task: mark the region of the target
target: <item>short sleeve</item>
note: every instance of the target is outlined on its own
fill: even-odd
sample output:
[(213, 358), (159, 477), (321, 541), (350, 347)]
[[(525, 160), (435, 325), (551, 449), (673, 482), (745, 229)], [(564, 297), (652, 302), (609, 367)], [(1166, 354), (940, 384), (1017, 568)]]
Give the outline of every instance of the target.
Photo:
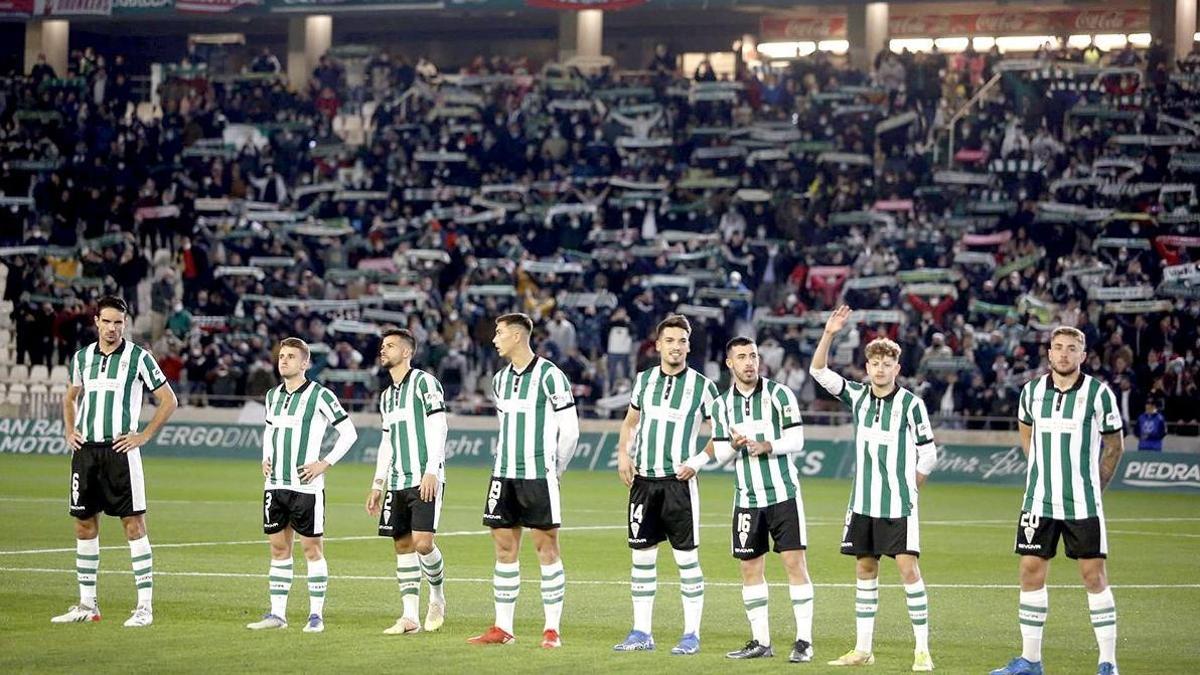
[(347, 419), (348, 415), (332, 392), (327, 389), (323, 389), (318, 395), (318, 402), (317, 409), (319, 413), (329, 421), (331, 425), (336, 425)]
[(702, 403), (701, 408), (706, 419), (713, 419), (714, 415), (715, 404), (720, 397), (719, 391), (716, 385), (711, 380), (704, 379), (704, 388), (702, 396)]
[(779, 412), (782, 430), (786, 430), (803, 424), (797, 397), (789, 387), (783, 385), (779, 385), (773, 398), (773, 404)]
[(139, 362), (138, 373), (139, 378), (144, 382), (147, 388), (153, 391), (156, 390), (166, 383), (166, 378), (160, 367), (148, 351), (142, 351)]
[(863, 383), (850, 381), (842, 377), (843, 386), (841, 392), (837, 394), (837, 398), (847, 405), (854, 406), (854, 400), (860, 397), (865, 391), (866, 387)]
[(71, 363), (71, 367), (69, 371), (69, 384), (72, 386), (82, 386), (84, 382), (83, 373), (83, 355), (86, 350), (79, 350), (73, 355)]
[(726, 441), (730, 440), (728, 417), (726, 407), (723, 398), (719, 397), (712, 402), (711, 409), (712, 440), (715, 442)]
[(445, 411), (444, 391), (437, 379), (428, 375), (424, 375), (421, 379), (418, 391), (420, 398), (420, 404), (426, 416), (437, 414)]
[(911, 418), (911, 429), (914, 435), (916, 445), (921, 446), (933, 443), (934, 439), (926, 406), (923, 400), (918, 397), (913, 396), (914, 403), (911, 408), (910, 414)]
[(1123, 428), (1123, 422), (1115, 395), (1107, 384), (1101, 383), (1100, 390), (1097, 397), (1094, 413), (1101, 421), (1099, 427), (1102, 434), (1121, 432)]
[(575, 403), (571, 389), (571, 385), (562, 371), (556, 368), (551, 368), (543, 377), (541, 383), (544, 392), (548, 398), (553, 409), (557, 412), (573, 407)]
[(1031, 426), (1034, 424), (1034, 420), (1030, 398), (1033, 384), (1032, 382), (1021, 388), (1018, 406), (1018, 419), (1020, 423)]
[(645, 388), (645, 382), (648, 378), (645, 373), (639, 373), (634, 379), (630, 397), (630, 408), (640, 411), (642, 406), (642, 398)]

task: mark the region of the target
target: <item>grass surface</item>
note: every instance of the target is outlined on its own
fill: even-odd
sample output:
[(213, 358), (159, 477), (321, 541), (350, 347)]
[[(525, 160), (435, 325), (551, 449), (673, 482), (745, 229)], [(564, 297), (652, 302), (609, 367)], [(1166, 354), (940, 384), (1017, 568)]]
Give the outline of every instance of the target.
[[(838, 553), (848, 482), (810, 479), (802, 486), (809, 520), (809, 570), (817, 586), (814, 628), (817, 663), (792, 667), (785, 661), (795, 631), (782, 567), (773, 553), (767, 567), (775, 659), (731, 664), (722, 655), (749, 639), (736, 561), (728, 554), (730, 475), (703, 477), (701, 561), (707, 584), (701, 654), (687, 659), (668, 654), (683, 625), (676, 570), (668, 550), (661, 551), (655, 625), (658, 652), (616, 655), (610, 649), (630, 628), (629, 552), (624, 542), (626, 494), (614, 473), (569, 472), (563, 485), (565, 527), (560, 536), (568, 580), (561, 651), (545, 652), (539, 648), (542, 615), (534, 553), (528, 540), (521, 557), (524, 585), (517, 605), (516, 644), (489, 648), (467, 646), (463, 640), (491, 625), (492, 547), (480, 520), (487, 476), (484, 470), (451, 467), (438, 543), (446, 559), (448, 619), (441, 633), (393, 637), (379, 634), (401, 613), (391, 548), (361, 507), (371, 467), (337, 466), (327, 478), (326, 554), (331, 575), (324, 635), (306, 635), (299, 631), (308, 606), (299, 547), (287, 631), (252, 633), (243, 627), (267, 608), (267, 545), (261, 531), (261, 483), (256, 462), (146, 458), (149, 529), (155, 557), (155, 625), (145, 630), (120, 626), (136, 602), (127, 549), (117, 519), (102, 519), (99, 598), (105, 618), (98, 624), (51, 626), (49, 618), (77, 600), (71, 522), (65, 507), (69, 461), (63, 457), (0, 455), (0, 671), (164, 672), (341, 671), (388, 668), (444, 671), (631, 672), (755, 672), (785, 668), (829, 673), (823, 662), (854, 646), (853, 562)], [(939, 673), (981, 673), (1004, 663), (1018, 652), (1016, 558), (1011, 550), (1020, 490), (932, 484), (922, 494), (922, 567), (930, 595), (932, 653)], [(1111, 492), (1106, 496), (1111, 559), (1108, 568), (1118, 604), (1119, 662), (1125, 673), (1186, 673), (1200, 670), (1200, 584), (1192, 574), (1200, 549), (1200, 500), (1187, 495)], [(1048, 672), (1095, 673), (1096, 647), (1076, 566), (1061, 554), (1051, 566), (1051, 607), (1043, 651)], [(913, 639), (895, 566), (885, 560), (872, 673), (908, 672)]]

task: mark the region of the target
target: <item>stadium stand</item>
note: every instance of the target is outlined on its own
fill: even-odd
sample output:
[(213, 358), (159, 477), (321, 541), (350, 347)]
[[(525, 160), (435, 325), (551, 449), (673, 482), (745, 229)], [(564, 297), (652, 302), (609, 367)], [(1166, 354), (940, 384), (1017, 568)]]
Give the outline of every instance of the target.
[(459, 412), (488, 411), (492, 316), (516, 308), (539, 321), (538, 349), (564, 367), (588, 416), (623, 412), (632, 371), (653, 362), (652, 327), (666, 312), (681, 311), (694, 319), (692, 363), (719, 379), (720, 347), (735, 334), (757, 334), (767, 374), (796, 390), (807, 409), (833, 408), (807, 376), (807, 363), (827, 311), (843, 301), (865, 311), (834, 357), (852, 375), (866, 341), (884, 332), (904, 347), (902, 384), (917, 391), (944, 425), (1011, 428), (1019, 385), (1045, 368), (1045, 335), (1057, 323), (1079, 326), (1089, 338), (1090, 369), (1114, 384), (1127, 422), (1137, 419), (1147, 398), (1159, 400), (1172, 433), (1195, 433), (1200, 365), (1197, 175), (1200, 171), (1200, 55), (1168, 73), (1161, 48), (1102, 55), (1043, 50), (1030, 59), (1003, 59), (999, 53), (881, 54), (873, 74), (836, 64), (821, 51), (779, 69), (720, 80), (704, 69), (684, 78), (659, 61), (636, 73), (479, 59), (457, 73), (377, 56), (365, 87), (349, 89), (335, 59), (322, 59), (309, 86), (291, 92), (268, 59), (248, 76), (220, 79), (185, 61), (163, 82), (161, 116), (138, 106), (120, 57), (78, 53), (62, 77), (47, 68), (7, 76), (0, 87), (0, 206), (0, 401), (63, 391), (69, 353), (93, 338), (89, 305), (102, 293), (121, 294), (186, 405), (235, 405), (274, 384), (270, 349), (286, 334), (313, 342), (315, 375), (356, 408), (367, 406), (380, 380), (373, 365), (379, 325), (405, 325), (423, 344), (418, 361), (438, 375)]

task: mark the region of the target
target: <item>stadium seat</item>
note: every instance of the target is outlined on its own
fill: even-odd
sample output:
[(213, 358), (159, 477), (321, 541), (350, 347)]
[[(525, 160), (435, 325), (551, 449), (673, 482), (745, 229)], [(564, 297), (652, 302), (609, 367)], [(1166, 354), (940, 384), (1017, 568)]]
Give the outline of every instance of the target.
[(69, 382), (69, 371), (67, 367), (59, 365), (54, 367), (50, 372), (49, 381), (52, 384), (65, 384)]
[(8, 388), (9, 394), (23, 394), (28, 393), (29, 389), (28, 384), (18, 381), (11, 381)]
[(50, 392), (50, 388), (48, 384), (35, 382), (28, 385), (28, 393), (31, 395), (47, 396)]
[(30, 384), (37, 383), (48, 383), (50, 376), (49, 368), (44, 365), (35, 365), (30, 368), (28, 380)]

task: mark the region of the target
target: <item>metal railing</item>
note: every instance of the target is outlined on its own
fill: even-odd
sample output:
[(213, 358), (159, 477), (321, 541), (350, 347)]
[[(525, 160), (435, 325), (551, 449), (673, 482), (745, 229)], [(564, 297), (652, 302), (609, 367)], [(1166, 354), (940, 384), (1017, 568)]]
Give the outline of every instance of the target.
[[(979, 104), (996, 86), (1002, 77), (1002, 73), (996, 73), (983, 85), (976, 92), (962, 107), (951, 116), (944, 129), (947, 134), (947, 148), (946, 167), (952, 166), (955, 151), (955, 139), (957, 123), (971, 111), (973, 107)], [(934, 163), (938, 162), (937, 152), (938, 144), (932, 143), (935, 152)], [(936, 133), (937, 129), (932, 129), (931, 134)]]

